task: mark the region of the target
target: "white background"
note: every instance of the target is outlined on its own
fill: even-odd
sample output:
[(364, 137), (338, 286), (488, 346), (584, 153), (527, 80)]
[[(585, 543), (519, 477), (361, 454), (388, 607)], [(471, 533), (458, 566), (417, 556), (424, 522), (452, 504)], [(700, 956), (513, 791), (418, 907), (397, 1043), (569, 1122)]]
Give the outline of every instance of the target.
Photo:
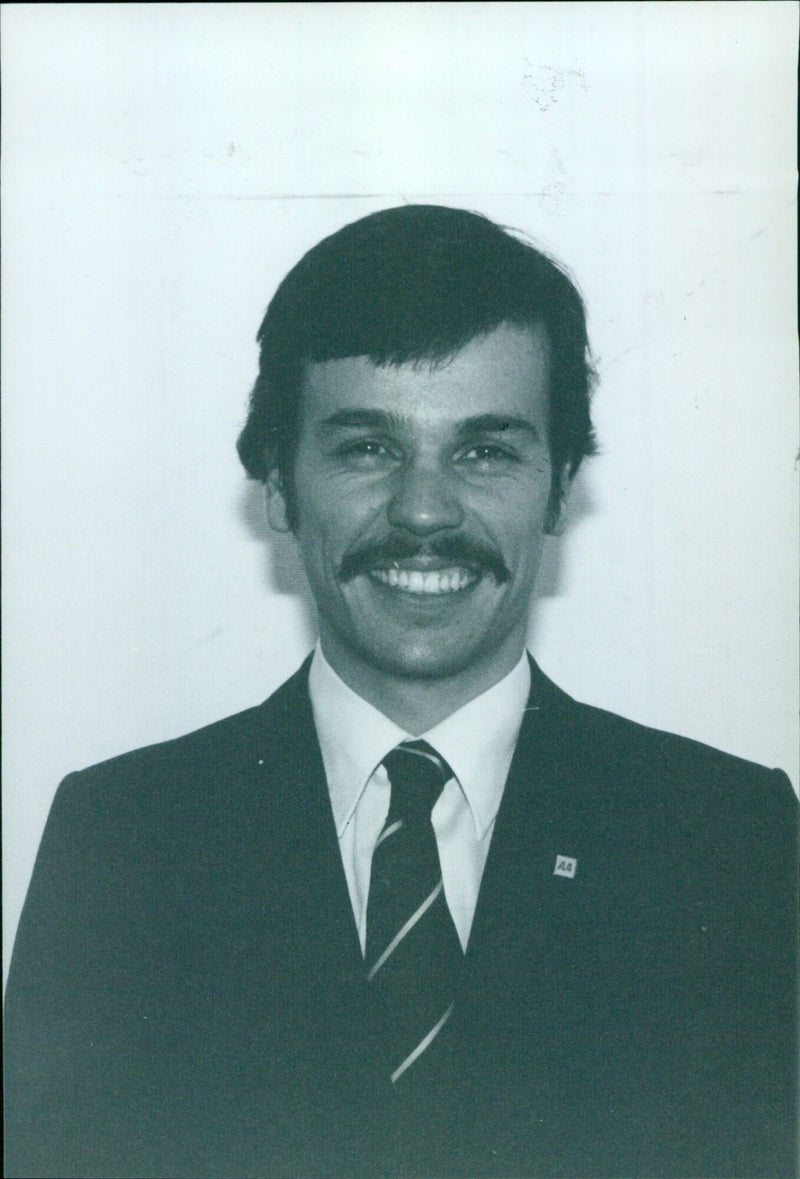
[(749, 758), (796, 772), (797, 396), (794, 283), (794, 145), (796, 5), (781, 3), (225, 5), (12, 5), (3, 12), (4, 149), (5, 835), (6, 958), (51, 797), (63, 773), (130, 748), (174, 736), (261, 700), (297, 666), (314, 635), (290, 541), (268, 538), (257, 487), (245, 482), (233, 448), (256, 369), (255, 332), (276, 283), (307, 248), (343, 223), (376, 209), (418, 199), (473, 208), (526, 231), (568, 264), (585, 292), (601, 379), (594, 408), (603, 452), (578, 480), (566, 536), (548, 543), (530, 642), (544, 669), (571, 693), (646, 723), (688, 734)]

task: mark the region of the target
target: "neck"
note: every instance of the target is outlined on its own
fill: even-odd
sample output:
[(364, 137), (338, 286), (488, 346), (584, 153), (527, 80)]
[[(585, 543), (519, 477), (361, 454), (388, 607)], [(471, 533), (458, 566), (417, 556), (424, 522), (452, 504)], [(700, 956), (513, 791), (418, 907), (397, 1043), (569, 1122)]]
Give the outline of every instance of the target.
[(323, 639), (321, 645), (326, 659), (334, 670), (351, 689), (413, 737), (428, 731), (500, 681), (516, 666), (524, 650), (524, 643), (498, 656), (497, 651), (488, 665), (477, 663), (450, 676), (428, 677), (398, 676), (350, 657), (335, 645)]

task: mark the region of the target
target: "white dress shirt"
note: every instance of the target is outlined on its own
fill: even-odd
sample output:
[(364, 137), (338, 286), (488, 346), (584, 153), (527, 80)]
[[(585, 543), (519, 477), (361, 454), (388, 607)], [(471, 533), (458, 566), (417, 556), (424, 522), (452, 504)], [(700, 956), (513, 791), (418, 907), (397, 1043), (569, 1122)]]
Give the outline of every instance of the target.
[[(466, 950), (489, 846), (529, 693), (530, 671), (526, 652), (517, 665), (499, 682), (422, 735), (448, 763), (455, 775), (447, 782), (431, 813), (438, 847), (445, 895), (463, 950)], [(328, 663), (318, 643), (311, 663), (309, 689), (346, 879), (363, 954), (366, 942), (366, 914), (373, 851), (388, 815), (391, 788), (382, 760), (399, 742), (414, 738), (347, 686)]]

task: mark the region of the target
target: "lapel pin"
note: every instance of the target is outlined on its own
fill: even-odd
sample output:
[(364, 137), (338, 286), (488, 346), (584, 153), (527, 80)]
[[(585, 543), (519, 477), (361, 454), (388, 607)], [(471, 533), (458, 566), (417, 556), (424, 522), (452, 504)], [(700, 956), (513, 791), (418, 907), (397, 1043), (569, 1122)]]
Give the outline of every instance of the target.
[(559, 855), (557, 855), (554, 871), (554, 875), (570, 878), (574, 878), (577, 868), (577, 859)]

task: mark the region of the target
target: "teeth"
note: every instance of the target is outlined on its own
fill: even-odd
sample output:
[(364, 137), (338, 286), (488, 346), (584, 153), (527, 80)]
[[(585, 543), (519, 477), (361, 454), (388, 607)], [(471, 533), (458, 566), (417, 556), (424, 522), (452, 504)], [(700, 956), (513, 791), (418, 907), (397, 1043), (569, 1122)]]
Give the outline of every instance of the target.
[(458, 567), (426, 572), (393, 568), (387, 569), (376, 569), (371, 572), (371, 576), (385, 585), (401, 589), (413, 594), (440, 594), (456, 592), (476, 580), (477, 576), (473, 571)]

